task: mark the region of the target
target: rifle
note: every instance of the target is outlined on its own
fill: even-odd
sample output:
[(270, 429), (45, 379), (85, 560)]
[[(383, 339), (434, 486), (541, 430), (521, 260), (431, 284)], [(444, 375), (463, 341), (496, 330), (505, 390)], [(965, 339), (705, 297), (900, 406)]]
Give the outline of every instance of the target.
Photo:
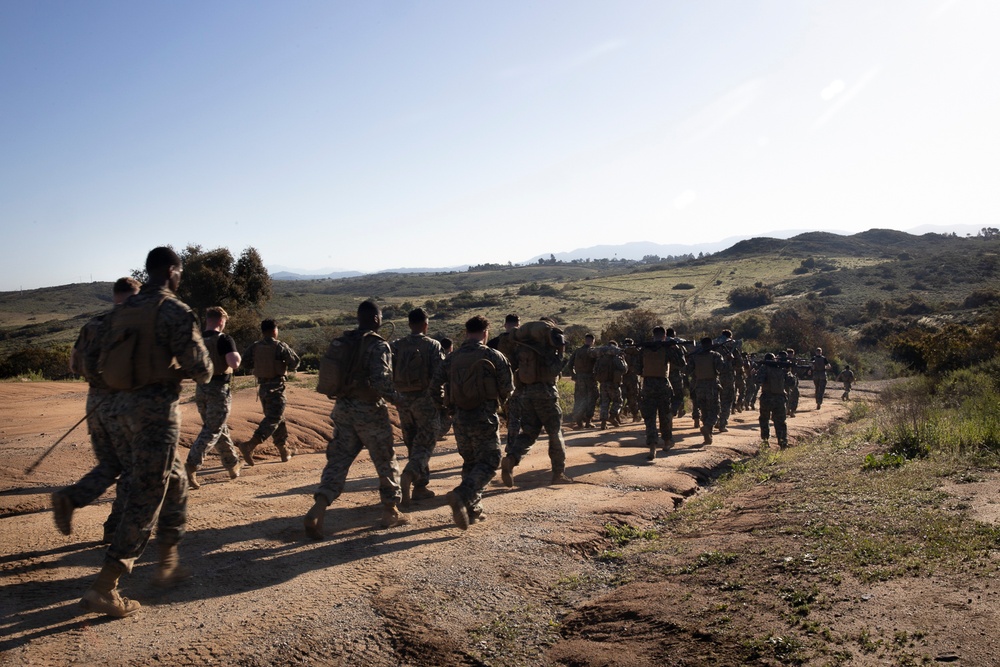
[(60, 443), (74, 431), (77, 427), (91, 416), (103, 402), (104, 399), (102, 399), (78, 421), (39, 457), (30, 465), (26, 468), (24, 474), (29, 475), (33, 473), (39, 466), (56, 448)]

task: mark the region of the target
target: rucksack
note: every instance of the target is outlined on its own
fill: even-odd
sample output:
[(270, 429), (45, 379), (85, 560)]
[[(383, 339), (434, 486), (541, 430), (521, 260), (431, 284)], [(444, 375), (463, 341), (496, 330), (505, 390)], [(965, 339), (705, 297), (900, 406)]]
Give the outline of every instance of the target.
[(783, 395), (785, 391), (787, 376), (785, 369), (772, 364), (765, 364), (766, 372), (765, 380), (762, 384), (765, 392), (774, 395)]
[(448, 402), (461, 409), (470, 410), (478, 408), (489, 400), (497, 400), (499, 393), (496, 376), (497, 372), (495, 365), (487, 358), (487, 348), (462, 349), (452, 354), (448, 386)]
[(172, 380), (178, 381), (184, 377), (182, 372), (175, 368), (174, 360), (169, 351), (156, 345), (155, 332), (158, 310), (167, 297), (157, 299), (145, 299), (136, 306), (133, 298), (106, 316), (102, 331), (98, 364), (98, 370), (108, 387), (115, 390), (134, 390), (156, 382)]
[(94, 346), (98, 339), (98, 333), (101, 325), (106, 315), (99, 315), (89, 320), (81, 329), (74, 347), (74, 353), (71, 357), (71, 372), (77, 375), (83, 375), (88, 381), (92, 382), (97, 379), (92, 373), (88, 373), (85, 362), (89, 350)]
[(405, 392), (424, 391), (430, 384), (429, 370), (429, 361), (426, 353), (422, 350), (425, 339), (409, 336), (396, 340), (393, 344), (393, 381), (397, 391)]
[(362, 359), (369, 346), (383, 338), (373, 331), (351, 330), (332, 340), (320, 361), (319, 373), (316, 391), (331, 398), (341, 398), (360, 395), (366, 391), (372, 392), (371, 388), (366, 386), (366, 378), (362, 378)]
[(546, 383), (555, 384), (562, 367), (561, 352), (565, 345), (565, 340), (562, 330), (547, 321), (537, 321), (524, 324), (513, 331), (511, 337), (516, 347), (516, 358), (515, 362), (518, 381), (524, 384)]
[(276, 340), (266, 338), (255, 343), (253, 351), (253, 368), (254, 374), (257, 378), (267, 380), (283, 376), (287, 373), (287, 363), (280, 357), (281, 347)]
[(620, 383), (627, 368), (627, 365), (622, 355), (611, 352), (602, 352), (595, 365), (594, 370), (594, 375), (596, 380), (603, 383), (610, 382)]
[(650, 377), (665, 378), (668, 370), (667, 349), (665, 344), (653, 342), (643, 345), (642, 350), (642, 373), (643, 377)]

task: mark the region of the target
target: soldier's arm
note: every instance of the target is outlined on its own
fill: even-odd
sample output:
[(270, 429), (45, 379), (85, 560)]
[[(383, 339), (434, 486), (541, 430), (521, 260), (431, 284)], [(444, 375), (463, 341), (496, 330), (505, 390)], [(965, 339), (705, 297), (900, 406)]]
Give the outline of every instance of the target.
[(162, 332), (168, 339), (168, 349), (186, 375), (200, 384), (208, 383), (213, 374), (213, 366), (208, 352), (205, 346), (196, 320), (192, 311), (178, 303), (166, 300), (159, 310), (157, 325), (158, 333)]
[(432, 376), (429, 388), (430, 395), (438, 405), (444, 405), (444, 385), (447, 383), (450, 367), (452, 357), (447, 357), (441, 361), (437, 368)]
[(492, 360), (496, 369), (497, 385), (499, 396), (501, 403), (505, 402), (513, 392), (513, 374), (509, 363), (504, 355), (498, 353), (493, 356)]
[(299, 364), (300, 358), (294, 350), (288, 345), (285, 343), (281, 343), (282, 351), (282, 359), (286, 364), (289, 371), (295, 371)]
[(392, 379), (391, 362), (391, 351), (388, 343), (382, 340), (377, 340), (368, 347), (369, 384), (383, 398), (393, 403), (399, 403), (400, 395), (396, 390)]

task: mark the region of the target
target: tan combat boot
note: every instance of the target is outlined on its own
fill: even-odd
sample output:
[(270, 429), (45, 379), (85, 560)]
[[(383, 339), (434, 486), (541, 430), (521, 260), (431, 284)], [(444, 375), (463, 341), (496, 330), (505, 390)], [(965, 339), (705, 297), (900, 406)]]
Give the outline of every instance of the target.
[(467, 530), (470, 524), (470, 518), (468, 510), (464, 502), (454, 490), (446, 494), (446, 500), (451, 508), (455, 524), (462, 530)]
[(564, 473), (565, 472), (554, 472), (553, 471), (550, 484), (566, 484), (573, 483), (573, 480)]
[(402, 512), (398, 508), (395, 503), (383, 505), (383, 510), (381, 520), (382, 527), (391, 528), (396, 526), (408, 524), (410, 519)]
[(512, 487), (513, 485), (512, 471), (516, 465), (513, 459), (509, 456), (504, 456), (501, 462), (501, 479), (503, 484), (508, 487)]
[(177, 544), (166, 545), (161, 543), (159, 547), (159, 559), (158, 568), (152, 581), (153, 585), (160, 588), (170, 588), (192, 576), (190, 570), (180, 565)]
[(411, 500), (411, 488), (414, 480), (414, 476), (412, 472), (405, 469), (400, 478), (401, 500), (401, 507), (409, 507)]
[(325, 498), (316, 495), (313, 507), (308, 511), (304, 519), (305, 531), (308, 537), (315, 540), (319, 540), (323, 539), (323, 523), (328, 503)]
[(72, 531), (72, 516), (75, 508), (70, 498), (65, 492), (60, 490), (52, 493), (51, 497), (52, 503), (54, 520), (57, 528), (63, 535), (70, 535)]
[(79, 604), (82, 609), (94, 613), (120, 618), (128, 617), (136, 613), (141, 609), (141, 605), (136, 601), (120, 596), (116, 589), (119, 578), (126, 571), (124, 567), (118, 563), (106, 562), (91, 588), (86, 591)]
[(243, 464), (237, 459), (234, 465), (226, 468), (228, 474), (231, 480), (239, 478), (241, 469)]
[(252, 455), (255, 448), (261, 441), (258, 436), (254, 435), (251, 439), (243, 443), (238, 444), (237, 446), (247, 466), (252, 467), (255, 465)]
[(288, 462), (293, 455), (294, 455), (294, 451), (288, 448), (286, 444), (281, 444), (275, 443), (281, 460), (283, 462)]
[(189, 463), (185, 463), (184, 467), (186, 472), (189, 487), (193, 489), (199, 489), (201, 486), (197, 479), (197, 474), (198, 467)]

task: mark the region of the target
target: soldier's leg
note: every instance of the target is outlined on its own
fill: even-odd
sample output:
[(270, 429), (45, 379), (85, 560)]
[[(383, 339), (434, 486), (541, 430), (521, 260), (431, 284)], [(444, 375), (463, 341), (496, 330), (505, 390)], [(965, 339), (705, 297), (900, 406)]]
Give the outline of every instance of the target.
[(551, 464), (553, 482), (571, 481), (565, 475), (566, 454), (565, 443), (561, 429), (562, 412), (558, 402), (558, 394), (555, 387), (544, 386), (547, 399), (539, 402), (538, 411), (548, 436), (548, 453)]
[(623, 408), (623, 394), (621, 385), (612, 385), (611, 390), (610, 413), (610, 418), (618, 425), (620, 425), (620, 419)]
[(673, 443), (672, 423), (673, 415), (671, 408), (671, 399), (665, 395), (658, 403), (657, 408), (660, 423), (661, 435), (664, 441), (663, 450), (668, 450), (672, 447)]
[(470, 518), (478, 517), (482, 512), (481, 502), (482, 492), (495, 475), (500, 463), (499, 421), (495, 414), (487, 412), (470, 420), (464, 427), (464, 436), (460, 451), (464, 462), (462, 479), (455, 491), (466, 505)]
[(771, 418), (771, 409), (767, 398), (762, 396), (760, 402), (759, 417), (758, 421), (760, 432), (761, 441), (769, 441), (770, 433), (769, 423)]
[(655, 396), (653, 396), (649, 388), (644, 390), (641, 406), (645, 429), (646, 446), (653, 448), (658, 444), (657, 425), (657, 418), (658, 414)]
[(378, 475), (380, 495), (380, 499), (383, 505), (395, 505), (400, 502), (399, 471), (393, 446), (392, 433), (387, 406), (372, 407), (372, 415), (362, 423), (356, 423), (355, 428), (358, 436), (368, 450)]
[(509, 443), (514, 441), (520, 431), (520, 425), (521, 421), (519, 400), (520, 402), (520, 392), (516, 390), (508, 401), (506, 408), (507, 414), (507, 431), (506, 442)]
[(601, 382), (599, 386), (600, 402), (599, 415), (603, 426), (604, 426), (609, 417), (611, 398), (611, 385), (607, 382)]
[(775, 428), (775, 434), (778, 441), (779, 447), (787, 447), (788, 443), (786, 416), (786, 408), (785, 403), (779, 396), (772, 408), (772, 417)]
[(821, 408), (823, 402), (826, 386), (826, 378), (816, 378), (814, 382), (816, 396), (815, 397), (817, 409)]
[(434, 493), (427, 488), (430, 480), (429, 462), (437, 442), (436, 434), (438, 430), (438, 409), (430, 397), (421, 397), (410, 405), (408, 411), (411, 417), (413, 438), (409, 457), (403, 472), (401, 484), (405, 490), (404, 501), (409, 490), (409, 484), (413, 485), (413, 498), (418, 500), (433, 497)]

